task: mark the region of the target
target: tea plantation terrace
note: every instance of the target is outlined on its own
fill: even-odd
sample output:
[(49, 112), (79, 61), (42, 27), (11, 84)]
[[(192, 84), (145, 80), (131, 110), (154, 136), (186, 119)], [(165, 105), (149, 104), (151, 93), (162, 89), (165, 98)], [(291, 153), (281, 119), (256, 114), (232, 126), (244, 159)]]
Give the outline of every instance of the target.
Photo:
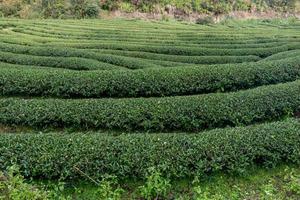
[(104, 174), (116, 175), (123, 179), (145, 177), (148, 167), (155, 167), (165, 175), (174, 178), (187, 178), (195, 175), (221, 171), (230, 172), (240, 172), (251, 166), (274, 166), (283, 162), (292, 163), (300, 163), (300, 125), (296, 115), (300, 110), (300, 22), (296, 20), (293, 24), (283, 23), (272, 23), (262, 20), (234, 21), (213, 25), (199, 25), (180, 22), (149, 22), (137, 20), (33, 20), (0, 19), (0, 125), (0, 169), (3, 170), (16, 163), (25, 177), (53, 179), (80, 179), (80, 175), (74, 168), (75, 166), (90, 176), (97, 178)]

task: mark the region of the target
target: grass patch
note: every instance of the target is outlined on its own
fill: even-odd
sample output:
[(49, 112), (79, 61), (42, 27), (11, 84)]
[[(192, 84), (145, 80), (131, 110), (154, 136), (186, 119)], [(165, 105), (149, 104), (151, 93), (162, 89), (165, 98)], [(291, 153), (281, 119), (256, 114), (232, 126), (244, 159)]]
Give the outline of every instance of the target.
[[(230, 199), (236, 200), (241, 199), (275, 199), (280, 200), (289, 199), (296, 200), (300, 198), (300, 167), (296, 165), (283, 164), (275, 168), (249, 168), (244, 175), (228, 174), (221, 173), (199, 178), (198, 176), (197, 181), (191, 179), (186, 179), (171, 181), (171, 187), (169, 188), (165, 199), (191, 199), (208, 199), (212, 200), (219, 199), (221, 200)], [(76, 182), (64, 182), (64, 190), (59, 192), (60, 196), (69, 197), (72, 199), (92, 200), (100, 199), (95, 196), (95, 194), (100, 187), (88, 181), (78, 181)], [(145, 185), (145, 181), (129, 180), (118, 182), (118, 186), (124, 190), (122, 194), (122, 199), (142, 199), (139, 190), (141, 186)], [(31, 183), (39, 185), (43, 185), (50, 191), (56, 188), (55, 185), (63, 184), (55, 181), (38, 181), (36, 180)]]

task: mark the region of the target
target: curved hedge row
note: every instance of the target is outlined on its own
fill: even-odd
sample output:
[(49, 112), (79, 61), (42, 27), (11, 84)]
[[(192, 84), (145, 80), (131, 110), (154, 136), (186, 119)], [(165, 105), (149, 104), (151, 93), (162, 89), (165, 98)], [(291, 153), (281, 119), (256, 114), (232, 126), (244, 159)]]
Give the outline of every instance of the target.
[[(276, 47), (262, 48), (240, 49), (216, 49), (208, 48), (186, 47), (175, 47), (153, 46), (146, 45), (128, 44), (112, 43), (108, 44), (102, 43), (104, 44), (90, 44), (80, 43), (76, 44), (70, 43), (65, 45), (68, 47), (86, 49), (111, 49), (118, 50), (135, 51), (139, 51), (155, 53), (164, 54), (178, 55), (197, 56), (238, 56), (253, 55), (262, 57), (266, 57), (271, 55), (277, 53), (289, 50), (289, 45), (280, 46)], [(294, 48), (300, 48), (300, 45), (296, 44), (299, 46), (294, 46)], [(49, 46), (53, 46), (50, 43)], [(54, 47), (57, 45), (53, 45)]]
[[(25, 71), (39, 72), (41, 70), (45, 71), (43, 72), (49, 71), (64, 72), (68, 71), (69, 72), (78, 72), (78, 71), (70, 69), (64, 68), (58, 68), (60, 69), (50, 67), (42, 66), (25, 65), (15, 64), (8, 63), (2, 62), (0, 60), (0, 71), (3, 70), (19, 70), (19, 73), (23, 73)], [(83, 72), (85, 71), (80, 71)], [(0, 81), (1, 83), (1, 79)]]
[(84, 72), (53, 70), (49, 70), (27, 69), (6, 67), (6, 64), (0, 63), (0, 95), (7, 95), (43, 96), (74, 97), (136, 97), (167, 96), (180, 95), (197, 94), (221, 91), (232, 91), (270, 84), (293, 81), (300, 77), (300, 57), (283, 60), (270, 62), (251, 63), (235, 65), (226, 65), (222, 66), (174, 68), (149, 69), (129, 71), (121, 71), (117, 70), (111, 71), (88, 71)]
[(298, 50), (292, 50), (279, 53), (275, 54), (272, 55), (268, 57), (263, 60), (264, 61), (279, 60), (292, 57), (300, 57), (300, 50), (296, 49)]
[(160, 54), (144, 52), (132, 51), (110, 50), (93, 50), (94, 52), (108, 54), (112, 54), (131, 57), (148, 59), (153, 60), (161, 60), (168, 61), (185, 63), (198, 64), (219, 64), (234, 63), (251, 62), (255, 62), (260, 60), (260, 57), (256, 56), (248, 55), (250, 56), (186, 56), (174, 55)]
[(53, 179), (62, 177), (66, 179), (83, 178), (74, 168), (75, 166), (94, 178), (99, 178), (104, 174), (116, 175), (120, 178), (136, 178), (141, 179), (145, 177), (149, 167), (155, 167), (165, 175), (174, 178), (185, 178), (206, 173), (223, 171), (230, 172), (240, 172), (253, 165), (266, 166), (274, 166), (283, 162), (300, 163), (300, 122), (295, 119), (289, 119), (285, 121), (246, 127), (219, 129), (197, 134), (127, 134), (116, 136), (110, 136), (102, 133), (80, 134), (0, 134), (0, 171), (13, 164), (20, 166), (22, 173), (28, 177), (46, 178)]
[[(102, 39), (97, 38), (93, 38), (89, 39), (88, 38), (80, 39), (81, 42), (86, 44), (89, 43), (95, 44), (108, 43), (108, 42), (112, 43), (116, 43), (116, 41), (128, 43), (141, 44), (148, 45), (157, 45), (161, 46), (163, 44), (168, 46), (172, 45), (184, 47), (188, 46), (189, 47), (195, 47), (213, 48), (230, 49), (241, 48), (245, 49), (258, 48), (274, 47), (297, 42), (299, 43), (300, 41), (299, 39), (294, 39), (287, 38), (268, 40), (264, 40), (262, 41), (253, 39), (233, 40), (217, 40), (213, 39), (209, 40), (208, 39), (192, 41), (183, 39), (183, 40), (179, 39), (178, 41), (178, 37), (172, 38), (169, 36), (165, 36), (161, 39), (155, 35), (148, 38), (138, 38), (134, 37), (128, 38), (123, 38), (119, 35), (115, 35), (114, 37), (100, 38)], [(41, 38), (44, 40), (53, 44), (60, 45), (67, 42), (70, 43), (78, 43), (78, 39), (74, 39), (68, 38), (64, 39), (46, 38)]]
[[(147, 31), (143, 30), (144, 29), (139, 30), (135, 28), (134, 32), (128, 29), (126, 30), (122, 29), (122, 30), (114, 28), (113, 30), (97, 30), (97, 34), (95, 31), (85, 32), (78, 31), (78, 29), (73, 29), (66, 31), (53, 31), (44, 29), (36, 28), (32, 28), (32, 26), (27, 26), (20, 28), (22, 27), (13, 28), (14, 32), (26, 34), (31, 36), (46, 37), (44, 38), (57, 39), (86, 40), (94, 39), (99, 40), (99, 38), (103, 40), (114, 41), (129, 41), (141, 41), (150, 40), (152, 41), (154, 37), (155, 40), (168, 41), (172, 40), (184, 42), (202, 43), (209, 43), (213, 40), (213, 43), (225, 44), (222, 42), (229, 43), (237, 43), (237, 42), (246, 44), (253, 43), (264, 43), (282, 41), (278, 38), (260, 37), (255, 36), (251, 37), (248, 35), (254, 33), (244, 33), (244, 35), (236, 35), (231, 32), (213, 34), (209, 30), (206, 35), (200, 34), (196, 30), (190, 31), (184, 34), (182, 32), (176, 32), (174, 29), (170, 32), (162, 32), (164, 28), (160, 29), (159, 31), (153, 32), (153, 28)], [(85, 30), (88, 27), (84, 27)], [(203, 32), (203, 28), (201, 31)]]
[(193, 131), (218, 127), (233, 126), (277, 119), (300, 110), (300, 81), (296, 81), (290, 83), (259, 87), (254, 89), (232, 93), (220, 93), (205, 95), (176, 97), (154, 98), (118, 99), (39, 99), (5, 98), (0, 99), (0, 123), (7, 124), (26, 125), (38, 127), (44, 126), (71, 127), (107, 129), (160, 131), (167, 130), (180, 130)]
[[(102, 62), (109, 63), (119, 66), (126, 67), (132, 69), (148, 68), (153, 67), (165, 66), (169, 67), (182, 65), (183, 66), (193, 64), (210, 64), (235, 63), (257, 61), (261, 59), (257, 56), (191, 56), (185, 56), (171, 55), (159, 54), (143, 52), (127, 51), (111, 50), (91, 50), (91, 51), (79, 49), (58, 47), (44, 47), (40, 46), (36, 47), (32, 46), (26, 46), (14, 44), (1, 43), (0, 50), (14, 53), (31, 55), (42, 56), (65, 57), (75, 57), (91, 59)], [(173, 63), (176, 62), (182, 62), (180, 63)]]
[[(183, 35), (182, 32), (176, 33), (175, 29), (170, 32), (162, 33), (163, 29), (160, 29), (157, 33), (150, 29), (148, 33), (143, 30), (140, 32), (135, 29), (135, 33), (130, 30), (119, 30), (119, 33), (115, 30), (105, 30), (107, 31), (102, 30), (98, 33), (92, 32), (87, 33), (79, 32), (75, 29), (76, 31), (71, 36), (69, 31), (74, 31), (74, 29), (62, 32), (58, 32), (56, 31), (52, 32), (48, 30), (40, 30), (35, 28), (33, 29), (30, 27), (24, 27), (27, 29), (13, 29), (14, 31), (36, 36), (48, 38), (52, 39), (69, 40), (95, 40), (104, 42), (105, 41), (133, 42), (144, 44), (149, 42), (153, 44), (153, 42), (158, 43), (158, 42), (178, 44), (205, 44), (203, 45), (212, 44), (220, 44), (221, 46), (225, 44), (234, 44), (232, 45), (240, 44), (251, 45), (255, 44), (262, 47), (266, 47), (264, 44), (275, 42), (282, 42), (284, 43), (292, 41), (297, 41), (299, 42), (298, 38), (282, 37), (275, 36), (275, 38), (265, 37), (259, 37), (255, 36), (253, 32), (247, 33), (237, 34), (230, 32), (212, 34), (211, 30), (206, 32), (206, 34), (199, 34), (198, 30), (191, 31)], [(202, 28), (201, 33), (205, 32)]]
[[(143, 59), (133, 58), (121, 56), (106, 54), (101, 54), (93, 52), (89, 52), (84, 50), (75, 49), (62, 47), (40, 47), (26, 46), (13, 44), (1, 43), (0, 48), (1, 51), (8, 53), (24, 54), (24, 56), (47, 56), (56, 57), (54, 59), (58, 59), (67, 60), (67, 57), (73, 57), (90, 59), (94, 59), (93, 63), (94, 62), (103, 63), (109, 66), (118, 66), (125, 67), (131, 69), (135, 69), (153, 67), (159, 67), (159, 65), (154, 64), (150, 62), (147, 62)], [(8, 56), (9, 59), (14, 59), (12, 54), (11, 56)], [(22, 62), (17, 64), (23, 64)]]
[[(250, 40), (247, 42), (240, 40), (234, 39), (236, 40), (229, 40), (219, 38), (215, 38), (212, 40), (207, 41), (207, 39), (200, 40), (198, 37), (197, 40), (198, 41), (180, 40), (176, 37), (173, 38), (169, 36), (164, 36), (160, 38), (156, 35), (142, 38), (138, 38), (130, 36), (131, 37), (124, 37), (119, 35), (104, 37), (102, 34), (100, 37), (92, 38), (79, 38), (77, 39), (66, 37), (60, 38), (58, 44), (59, 43), (78, 43), (78, 40), (80, 39), (80, 42), (87, 44), (88, 43), (93, 44), (110, 43), (114, 43), (118, 42), (124, 44), (148, 45), (155, 46), (162, 46), (162, 45), (170, 47), (174, 46), (179, 48), (184, 47), (199, 47), (203, 48), (226, 49), (232, 49), (241, 48), (245, 49), (258, 48), (263, 48), (281, 46), (290, 41), (287, 39), (283, 41), (279, 40), (269, 41), (261, 41), (264, 43), (260, 43), (254, 40)], [(58, 41), (57, 38), (53, 37), (51, 38), (45, 37), (45, 39), (54, 41)], [(32, 32), (33, 36), (37, 32)], [(247, 40), (246, 38), (242, 40)]]
[(37, 56), (22, 54), (17, 54), (8, 52), (4, 52), (0, 51), (0, 61), (13, 64), (14, 64), (41, 66), (59, 68), (63, 68), (77, 70), (107, 70), (120, 69), (120, 67), (107, 63), (105, 63), (90, 59), (73, 57), (61, 57), (41, 56)]

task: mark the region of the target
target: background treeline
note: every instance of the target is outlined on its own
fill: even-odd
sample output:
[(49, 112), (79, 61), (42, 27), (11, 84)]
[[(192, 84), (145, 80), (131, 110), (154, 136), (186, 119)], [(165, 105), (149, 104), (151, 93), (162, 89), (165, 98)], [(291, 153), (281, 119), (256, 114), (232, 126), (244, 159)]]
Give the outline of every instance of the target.
[(91, 18), (98, 17), (102, 9), (110, 11), (117, 10), (130, 13), (136, 11), (149, 13), (172, 14), (185, 14), (196, 13), (211, 14), (215, 15), (224, 14), (234, 11), (259, 12), (273, 11), (280, 12), (296, 12), (300, 10), (300, 3), (296, 0), (0, 0), (0, 16), (6, 17), (8, 16), (12, 17), (31, 18)]

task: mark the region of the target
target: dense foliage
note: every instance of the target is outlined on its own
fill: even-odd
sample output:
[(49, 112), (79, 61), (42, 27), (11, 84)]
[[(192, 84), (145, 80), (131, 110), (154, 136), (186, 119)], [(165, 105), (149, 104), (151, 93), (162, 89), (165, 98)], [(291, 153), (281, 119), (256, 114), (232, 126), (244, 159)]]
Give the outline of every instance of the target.
[(4, 16), (14, 16), (26, 18), (36, 18), (41, 17), (50, 18), (89, 18), (98, 17), (100, 9), (107, 10), (120, 10), (126, 12), (132, 12), (137, 11), (146, 12), (165, 13), (178, 15), (183, 14), (187, 14), (192, 12), (203, 13), (210, 13), (215, 15), (224, 14), (233, 11), (244, 11), (248, 12), (273, 10), (283, 12), (292, 12), (299, 11), (299, 6), (296, 0), (251, 0), (247, 1), (239, 0), (190, 0), (186, 1), (178, 0), (118, 0), (34, 0), (30, 1), (24, 0), (2, 0), (0, 3), (0, 13)]
[(289, 115), (300, 110), (300, 80), (290, 83), (267, 86), (264, 86), (253, 89), (231, 93), (218, 93), (202, 95), (175, 97), (153, 98), (99, 99), (47, 99), (33, 98), (29, 99), (15, 98), (4, 98), (0, 99), (0, 123), (6, 124), (25, 125), (41, 127), (47, 126), (110, 129), (133, 130), (153, 130), (157, 131), (170, 130), (181, 130), (192, 131), (218, 127), (234, 126), (281, 118)]
[(14, 67), (5, 63), (0, 63), (0, 94), (7, 96), (12, 95), (18, 96), (20, 95), (70, 97), (136, 97), (167, 96), (197, 94), (216, 92), (232, 91), (260, 86), (266, 84), (272, 84), (290, 81), (293, 81), (300, 77), (300, 57), (287, 58), (287, 59), (256, 63), (234, 64), (230, 64), (221, 66), (191, 67), (184, 68), (180, 67), (127, 71), (122, 70), (114, 71), (96, 71), (84, 72), (55, 70), (49, 68), (42, 71), (34, 68), (26, 66)]
[(0, 168), (4, 169), (10, 164), (18, 164), (22, 173), (27, 176), (32, 177), (59, 178), (77, 178), (82, 175), (73, 168), (75, 167), (92, 177), (97, 178), (106, 173), (123, 178), (133, 177), (144, 178), (147, 173), (149, 167), (155, 167), (166, 176), (181, 178), (213, 172), (222, 171), (241, 172), (246, 168), (253, 165), (262, 165), (273, 166), (283, 161), (299, 163), (300, 125), (298, 120), (290, 119), (285, 121), (246, 127), (227, 129), (221, 129), (195, 134), (125, 134), (114, 136), (98, 133), (85, 134), (81, 133), (71, 134), (0, 134)]
[[(300, 125), (299, 120), (291, 117), (299, 116), (300, 110), (300, 21), (293, 18), (286, 20), (252, 20), (244, 21), (228, 20), (219, 24), (204, 25), (162, 21), (147, 22), (140, 20), (59, 20), (55, 19), (35, 20), (22, 20), (14, 18), (0, 19), (0, 171), (16, 164), (27, 178), (57, 179), (61, 177), (67, 179), (78, 179), (85, 177), (96, 182), (106, 174), (124, 179), (137, 178), (148, 180), (144, 186), (139, 187), (138, 194), (146, 199), (161, 198), (169, 198), (168, 188), (175, 178), (187, 178), (217, 172), (236, 172), (243, 173), (247, 167), (258, 166), (274, 166), (283, 162), (300, 163)], [(97, 195), (104, 199), (116, 197), (121, 199), (121, 190), (112, 187), (109, 182), (98, 183)], [(202, 188), (194, 187), (193, 192), (197, 198), (204, 199), (209, 196)], [(84, 16), (85, 11), (76, 12), (84, 6), (71, 11)], [(10, 183), (5, 174), (5, 192)], [(87, 12), (92, 16), (96, 11), (92, 9)], [(119, 1), (124, 8), (130, 4)], [(31, 188), (24, 184), (25, 193)], [(54, 14), (49, 8), (45, 13)], [(55, 1), (49, 1), (46, 5), (51, 5)]]

